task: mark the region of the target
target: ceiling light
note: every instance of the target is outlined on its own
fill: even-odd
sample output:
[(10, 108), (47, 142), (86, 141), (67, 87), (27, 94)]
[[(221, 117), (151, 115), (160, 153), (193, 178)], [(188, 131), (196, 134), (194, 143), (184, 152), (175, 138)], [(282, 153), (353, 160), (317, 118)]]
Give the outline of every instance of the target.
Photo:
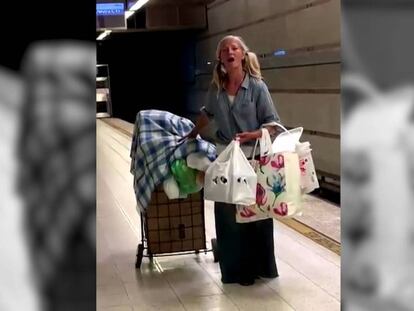
[(149, 0), (139, 0), (128, 10), (131, 11), (135, 11), (139, 10), (142, 6), (146, 4)]
[(136, 11), (132, 11), (128, 10), (130, 11), (125, 11), (125, 19), (127, 19), (132, 16), (135, 12)]
[(99, 35), (96, 39), (97, 40), (102, 40), (106, 37), (110, 35), (109, 34), (113, 31), (109, 30), (105, 30), (104, 32)]

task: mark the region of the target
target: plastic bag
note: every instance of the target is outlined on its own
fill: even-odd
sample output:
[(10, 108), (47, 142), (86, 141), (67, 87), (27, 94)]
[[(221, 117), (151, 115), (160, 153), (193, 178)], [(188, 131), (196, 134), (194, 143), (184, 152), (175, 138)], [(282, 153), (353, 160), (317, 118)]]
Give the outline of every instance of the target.
[(301, 143), (296, 143), (296, 151), (299, 156), (299, 160), (301, 175), (301, 185), (302, 193), (309, 193), (318, 188), (319, 188), (319, 184), (314, 164), (311, 152), (310, 143), (308, 142)]
[(163, 182), (163, 187), (164, 191), (169, 199), (171, 200), (180, 198), (180, 190), (178, 185), (176, 181), (173, 176), (171, 176)]
[(172, 172), (173, 176), (177, 183), (181, 194), (188, 194), (197, 192), (201, 190), (201, 187), (197, 183), (197, 170), (188, 167), (185, 160), (179, 159), (173, 162), (170, 167)]
[(256, 192), (257, 176), (254, 170), (249, 163), (240, 147), (240, 142), (237, 140), (233, 140), (211, 165), (207, 169), (205, 177), (204, 190), (204, 199), (209, 200), (233, 204), (250, 205), (255, 203), (256, 199)]
[(204, 173), (211, 164), (212, 163), (205, 154), (196, 152), (197, 153), (192, 153), (187, 156), (187, 166), (191, 168), (196, 169), (200, 171), (204, 171)]

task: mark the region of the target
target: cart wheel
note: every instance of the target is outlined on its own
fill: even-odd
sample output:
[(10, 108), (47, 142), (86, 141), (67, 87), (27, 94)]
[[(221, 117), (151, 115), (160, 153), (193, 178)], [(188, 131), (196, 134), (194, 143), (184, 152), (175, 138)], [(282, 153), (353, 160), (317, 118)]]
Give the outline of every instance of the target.
[(135, 265), (136, 269), (139, 269), (141, 265), (142, 261), (144, 248), (142, 244), (138, 244), (136, 259), (136, 263)]
[(211, 242), (214, 259), (214, 262), (218, 262), (219, 260), (218, 252), (217, 241), (214, 237), (212, 240), (211, 238)]
[(199, 255), (198, 254), (201, 252), (199, 250), (195, 250), (195, 254)]

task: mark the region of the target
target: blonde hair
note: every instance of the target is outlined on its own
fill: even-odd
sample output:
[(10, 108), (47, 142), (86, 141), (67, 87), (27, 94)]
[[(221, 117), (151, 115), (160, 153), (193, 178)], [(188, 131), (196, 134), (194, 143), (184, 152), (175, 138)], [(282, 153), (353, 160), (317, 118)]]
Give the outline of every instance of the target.
[(236, 40), (243, 51), (245, 55), (245, 57), (242, 63), (243, 70), (247, 72), (251, 76), (257, 79), (261, 80), (262, 78), (259, 61), (256, 54), (250, 51), (244, 41), (240, 36), (228, 35), (221, 39), (218, 44), (216, 50), (216, 55), (217, 63), (215, 66), (213, 73), (213, 78), (211, 83), (216, 85), (219, 91), (223, 86), (225, 82), (228, 78), (228, 75), (220, 61), (220, 53), (223, 43), (229, 39)]

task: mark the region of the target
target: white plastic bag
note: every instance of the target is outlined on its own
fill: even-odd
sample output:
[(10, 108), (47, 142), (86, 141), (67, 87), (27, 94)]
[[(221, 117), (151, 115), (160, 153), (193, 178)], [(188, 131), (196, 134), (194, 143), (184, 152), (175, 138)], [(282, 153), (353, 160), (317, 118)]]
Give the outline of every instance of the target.
[(205, 172), (207, 169), (211, 164), (212, 163), (205, 154), (199, 152), (195, 152), (188, 155), (186, 160), (187, 162), (187, 166), (191, 168), (197, 169), (197, 170)]
[(204, 198), (208, 200), (233, 204), (250, 205), (255, 203), (256, 199), (256, 192), (257, 176), (254, 170), (249, 163), (240, 147), (240, 142), (234, 139), (209, 167), (206, 172), (204, 186)]
[(186, 195), (180, 194), (179, 187), (176, 181), (173, 176), (171, 176), (163, 182), (163, 188), (165, 193), (170, 200), (182, 198), (186, 198), (188, 196)]
[(319, 188), (319, 184), (311, 152), (310, 143), (308, 142), (296, 143), (296, 153), (298, 154), (301, 174), (301, 187), (302, 193), (309, 193), (318, 188)]
[(274, 141), (272, 145), (272, 151), (273, 153), (284, 152), (295, 152), (295, 147), (297, 143), (298, 143), (303, 131), (303, 127), (299, 127), (288, 130), (287, 129), (283, 127), (285, 131), (277, 136)]

